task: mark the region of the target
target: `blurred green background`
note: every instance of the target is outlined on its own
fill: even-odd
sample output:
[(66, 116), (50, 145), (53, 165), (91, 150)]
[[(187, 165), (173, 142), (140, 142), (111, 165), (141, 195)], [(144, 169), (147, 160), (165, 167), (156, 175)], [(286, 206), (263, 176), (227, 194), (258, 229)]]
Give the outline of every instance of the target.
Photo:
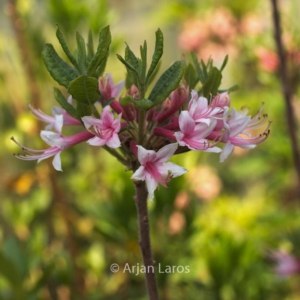
[[(264, 299), (293, 300), (300, 299), (300, 266), (293, 274), (282, 276), (276, 272), (276, 261), (271, 259), (278, 251), (294, 257), (300, 265), (300, 216), (297, 183), (286, 124), (284, 104), (277, 72), (278, 64), (273, 38), (271, 8), (269, 1), (260, 0), (244, 1), (219, 0), (207, 1), (184, 0), (180, 1), (92, 0), (86, 1), (44, 0), (1, 1), (0, 64), (0, 132), (2, 144), (0, 150), (0, 299), (24, 300), (47, 299), (108, 299), (147, 299), (143, 274), (137, 275), (124, 272), (111, 273), (110, 266), (114, 262), (121, 266), (142, 264), (138, 242), (136, 214), (133, 198), (134, 191), (130, 175), (118, 162), (101, 149), (83, 144), (62, 153), (63, 173), (52, 170), (51, 159), (40, 163), (19, 161), (12, 154), (21, 150), (9, 139), (13, 135), (20, 143), (32, 148), (44, 148), (38, 134), (43, 125), (32, 117), (28, 108), (29, 102), (49, 114), (56, 103), (51, 88), (56, 85), (44, 67), (41, 54), (44, 43), (49, 42), (63, 55), (55, 37), (56, 23), (62, 29), (71, 47), (75, 48), (75, 31), (79, 30), (84, 37), (90, 28), (95, 36), (101, 27), (110, 24), (113, 37), (111, 54), (106, 71), (112, 74), (116, 82), (123, 79), (126, 70), (116, 59), (116, 53), (123, 54), (125, 40), (135, 52), (146, 37), (149, 49), (154, 47), (155, 30), (160, 27), (166, 36), (162, 70), (185, 53), (195, 51), (200, 59), (213, 58), (217, 66), (229, 53), (229, 63), (224, 73), (223, 88), (237, 83), (241, 90), (231, 94), (232, 107), (248, 106), (253, 115), (264, 102), (264, 110), (272, 121), (271, 133), (266, 142), (251, 151), (237, 149), (225, 163), (220, 164), (218, 155), (209, 153), (188, 153), (175, 157), (174, 161), (188, 169), (190, 173), (171, 181), (169, 189), (161, 188), (157, 191), (155, 200), (149, 203), (152, 243), (155, 260), (162, 266), (189, 266), (190, 272), (158, 273), (157, 278), (161, 299), (190, 299), (255, 300)], [(294, 113), (300, 118), (299, 86), (300, 70), (300, 2), (296, 0), (280, 1), (284, 43), (289, 55), (289, 74), (294, 94)]]

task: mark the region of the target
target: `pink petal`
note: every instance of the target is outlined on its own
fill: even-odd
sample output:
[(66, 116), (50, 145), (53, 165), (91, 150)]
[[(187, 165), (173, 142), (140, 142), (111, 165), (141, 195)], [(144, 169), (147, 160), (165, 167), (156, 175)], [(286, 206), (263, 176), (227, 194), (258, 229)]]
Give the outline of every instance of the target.
[(114, 133), (116, 134), (113, 134), (111, 138), (107, 140), (106, 145), (112, 148), (116, 148), (120, 147), (121, 144), (118, 134)]
[(90, 116), (86, 116), (81, 118), (84, 123), (85, 128), (88, 129), (91, 127), (95, 126), (96, 127), (101, 127), (102, 129), (103, 124), (101, 120)]
[(104, 139), (99, 138), (99, 137), (96, 136), (92, 138), (87, 141), (88, 144), (92, 146), (102, 146), (106, 144), (106, 140)]
[(114, 120), (114, 118), (113, 114), (110, 110), (110, 107), (109, 106), (105, 106), (102, 111), (101, 118), (104, 127), (110, 127)]
[(119, 96), (120, 92), (121, 92), (125, 85), (125, 81), (124, 80), (120, 82), (114, 86), (113, 91), (111, 96), (113, 97), (111, 98), (115, 98)]
[(184, 134), (188, 134), (192, 132), (193, 132), (195, 126), (195, 122), (192, 118), (188, 112), (189, 111), (183, 111), (180, 113), (179, 120), (179, 125), (180, 129)]

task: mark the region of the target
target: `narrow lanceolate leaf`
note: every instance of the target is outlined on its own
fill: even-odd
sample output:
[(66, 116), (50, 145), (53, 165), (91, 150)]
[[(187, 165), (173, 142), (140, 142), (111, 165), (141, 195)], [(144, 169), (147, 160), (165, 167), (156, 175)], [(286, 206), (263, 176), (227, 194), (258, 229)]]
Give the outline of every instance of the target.
[(125, 60), (131, 64), (137, 72), (139, 70), (139, 66), (140, 66), (139, 60), (135, 55), (131, 49), (130, 49), (128, 45), (126, 45), (125, 52)]
[(103, 75), (104, 72), (106, 67), (107, 60), (109, 55), (108, 54), (110, 53), (107, 53), (107, 56), (103, 59), (98, 67), (95, 72), (96, 78), (98, 78)]
[(211, 70), (210, 74), (202, 88), (202, 92), (204, 97), (209, 98), (210, 95), (214, 95), (216, 94), (221, 83), (222, 77), (222, 75), (220, 71), (215, 67), (214, 66)]
[(204, 84), (205, 80), (205, 78), (204, 73), (199, 64), (197, 57), (195, 53), (191, 53), (192, 60), (198, 77), (201, 83)]
[(71, 82), (68, 91), (72, 96), (74, 99), (87, 105), (91, 105), (98, 101), (100, 97), (100, 94), (98, 88), (98, 80), (93, 77), (88, 77), (84, 75), (82, 75)]
[(57, 25), (56, 35), (63, 50), (67, 56), (70, 61), (74, 66), (79, 73), (80, 69), (76, 59), (73, 55), (69, 49), (65, 38), (63, 34)]
[(159, 62), (161, 57), (162, 57), (163, 53), (164, 40), (162, 31), (159, 28), (156, 32), (156, 41), (155, 48), (150, 67), (147, 73), (147, 82), (156, 68)]
[(106, 59), (108, 54), (109, 48), (111, 41), (111, 35), (110, 31), (109, 26), (107, 26), (102, 29), (101, 30), (99, 34), (99, 43), (97, 49), (97, 50), (89, 65), (87, 70), (87, 74), (88, 76), (92, 76), (93, 74), (104, 59)]
[(78, 75), (78, 74), (75, 69), (74, 69), (67, 63), (63, 60), (61, 58), (57, 53), (54, 48), (51, 44), (46, 44), (42, 52), (42, 56), (47, 69), (53, 78), (55, 80), (61, 85), (66, 87), (67, 88), (68, 88), (71, 81), (75, 79)]
[(80, 34), (79, 32), (76, 32), (77, 50), (77, 58), (80, 70), (80, 72), (82, 75), (86, 74), (86, 51), (85, 42), (83, 38)]
[(146, 75), (147, 61), (147, 44), (145, 40), (143, 46), (140, 46), (141, 60), (140, 70), (141, 80), (143, 82), (145, 82)]
[(153, 106), (157, 105), (163, 101), (169, 96), (171, 92), (177, 88), (180, 81), (183, 76), (185, 67), (184, 68), (184, 63), (181, 61), (177, 61), (170, 66), (161, 76), (155, 85), (148, 98), (153, 102)]
[(205, 64), (204, 61), (201, 59), (200, 64), (201, 62), (202, 71), (204, 75), (205, 80), (205, 82), (208, 76), (209, 70), (209, 68), (207, 66), (208, 66), (208, 62), (206, 66)]
[(190, 88), (190, 89), (194, 89), (198, 81), (198, 79), (195, 68), (193, 66), (191, 63), (189, 63), (185, 70), (184, 77), (184, 78), (186, 82)]
[(227, 54), (224, 60), (220, 69), (221, 73), (223, 71), (227, 64), (228, 60), (228, 56)]
[(90, 62), (94, 56), (94, 49), (93, 36), (91, 30), (89, 30), (88, 36), (87, 53), (87, 60)]
[(76, 111), (76, 109), (68, 102), (59, 89), (54, 87), (54, 96), (57, 101), (61, 106), (64, 109), (72, 116), (75, 118), (78, 118)]
[(139, 75), (137, 70), (128, 62), (122, 57), (121, 56), (117, 54), (117, 58), (124, 64), (127, 70), (128, 78), (130, 82), (130, 86), (131, 84), (135, 84), (138, 88), (139, 86)]

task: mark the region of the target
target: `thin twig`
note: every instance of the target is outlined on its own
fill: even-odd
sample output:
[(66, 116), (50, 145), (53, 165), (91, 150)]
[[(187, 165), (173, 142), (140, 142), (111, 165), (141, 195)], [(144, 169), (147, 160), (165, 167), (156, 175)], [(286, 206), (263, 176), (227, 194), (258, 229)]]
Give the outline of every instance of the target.
[(135, 197), (135, 201), (138, 214), (139, 236), (139, 243), (142, 254), (143, 259), (143, 263), (146, 269), (146, 273), (145, 274), (149, 300), (158, 300), (158, 291), (156, 283), (155, 272), (154, 260), (153, 260), (151, 247), (150, 236), (149, 222), (148, 215), (147, 200), (148, 194), (145, 182), (143, 181), (135, 181), (135, 189), (136, 193)]
[(298, 176), (298, 182), (297, 187), (298, 197), (300, 200), (300, 153), (298, 144), (297, 140), (296, 125), (297, 124), (292, 105), (292, 91), (291, 86), (289, 82), (286, 55), (282, 40), (281, 33), (280, 17), (277, 2), (277, 0), (271, 0), (272, 7), (273, 11), (273, 15), (274, 35), (275, 40), (280, 63), (279, 66), (280, 77), (282, 86), (282, 90), (285, 102), (286, 108), (286, 116), (288, 128), (289, 133), (292, 147), (294, 166)]

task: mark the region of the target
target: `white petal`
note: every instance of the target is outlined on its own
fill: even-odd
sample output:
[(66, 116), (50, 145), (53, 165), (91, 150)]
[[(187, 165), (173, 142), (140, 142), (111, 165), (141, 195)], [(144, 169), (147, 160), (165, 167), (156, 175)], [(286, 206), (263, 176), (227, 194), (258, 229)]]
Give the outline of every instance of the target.
[(151, 161), (155, 161), (156, 156), (156, 152), (152, 150), (147, 150), (141, 146), (139, 145), (137, 145), (138, 151), (138, 159), (141, 165), (144, 165), (146, 162)]
[(225, 145), (220, 155), (220, 162), (224, 162), (231, 154), (233, 151), (235, 147), (228, 141)]
[(152, 176), (147, 174), (145, 178), (146, 183), (149, 195), (150, 200), (152, 200), (154, 196), (154, 192), (157, 187), (158, 184)]
[(166, 165), (167, 169), (171, 172), (173, 177), (177, 177), (182, 175), (186, 173), (187, 171), (186, 169), (178, 165), (171, 162), (168, 162), (164, 165)]
[(157, 152), (156, 157), (156, 161), (159, 162), (165, 162), (172, 157), (176, 150), (177, 150), (178, 146), (178, 144), (177, 143), (174, 143), (167, 145), (162, 148)]
[(205, 152), (218, 153), (222, 152), (222, 149), (218, 147), (213, 147), (209, 148), (205, 150), (202, 151)]
[(85, 128), (88, 129), (93, 126), (100, 127), (102, 126), (102, 121), (99, 119), (97, 119), (93, 117), (89, 116), (84, 116), (86, 117), (82, 117), (82, 119), (84, 123)]
[(54, 127), (56, 131), (57, 132), (61, 134), (62, 129), (63, 125), (63, 116), (62, 114), (60, 115), (55, 115), (55, 122)]
[(60, 153), (62, 152), (60, 152), (55, 155), (52, 163), (54, 168), (58, 171), (62, 171), (61, 162)]
[(140, 166), (131, 177), (131, 179), (144, 181), (145, 179), (145, 168), (144, 166)]
[(63, 139), (59, 133), (57, 133), (50, 131), (46, 131), (42, 130), (40, 134), (41, 138), (49, 145), (52, 146), (56, 146), (60, 148), (64, 148), (62, 147), (64, 146)]

